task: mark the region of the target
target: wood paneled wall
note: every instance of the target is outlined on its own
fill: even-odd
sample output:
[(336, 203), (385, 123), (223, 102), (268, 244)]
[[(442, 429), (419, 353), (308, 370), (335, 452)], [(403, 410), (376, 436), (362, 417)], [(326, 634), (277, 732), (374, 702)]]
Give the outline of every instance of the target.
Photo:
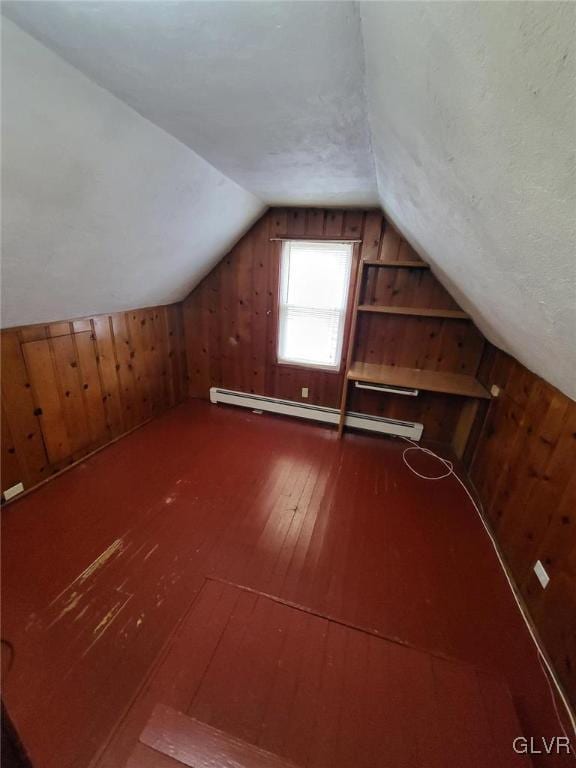
[[(572, 699), (576, 701), (576, 403), (502, 352), (490, 346), (478, 375), (488, 387), (495, 384), (501, 388), (500, 396), (491, 401), (488, 414), (480, 433), (470, 467), (470, 473), (504, 554), (549, 653)], [(550, 584), (543, 590), (532, 568), (537, 560), (541, 561), (550, 576)]]
[(43, 325), (27, 326), (3, 330), (1, 336), (2, 364), (2, 491), (22, 481), (26, 490), (186, 397), (186, 369), (181, 305), (175, 304)]
[[(355, 252), (355, 259), (420, 262), (418, 255), (385, 220), (380, 211), (313, 209), (270, 209), (184, 302), (184, 318), (188, 363), (190, 396), (207, 397), (210, 386), (220, 386), (235, 390), (300, 401), (303, 386), (310, 391), (306, 402), (339, 408), (344, 369), (335, 373), (276, 363), (278, 282), (281, 244), (270, 238), (285, 236), (317, 238), (344, 237), (363, 240)], [(471, 321), (429, 317), (410, 317), (367, 313), (360, 317), (354, 360), (476, 374), (485, 340)], [(350, 410), (424, 422), (426, 438), (447, 443), (452, 441), (466, 399), (434, 393), (421, 393), (420, 397), (385, 396), (380, 393), (356, 390), (348, 402)], [(368, 276), (361, 303), (448, 309), (458, 309), (457, 305), (428, 269), (374, 268)], [(347, 349), (345, 344), (342, 360), (346, 359)]]
[(337, 408), (343, 374), (276, 363), (276, 336), (280, 243), (269, 239), (274, 236), (291, 235), (310, 235), (313, 239), (325, 236), (346, 236), (353, 239), (362, 237), (365, 214), (360, 211), (333, 211), (294, 209), (290, 211), (273, 209), (266, 213), (192, 293), (184, 302), (184, 319), (189, 376), (190, 396), (207, 398), (210, 386), (221, 386), (240, 391), (273, 396), (293, 400), (301, 400), (301, 387), (309, 387), (309, 402)]

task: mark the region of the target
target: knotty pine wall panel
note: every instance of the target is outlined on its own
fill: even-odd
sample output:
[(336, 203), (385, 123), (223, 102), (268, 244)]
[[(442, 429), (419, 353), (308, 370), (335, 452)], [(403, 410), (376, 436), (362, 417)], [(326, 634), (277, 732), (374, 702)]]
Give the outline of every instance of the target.
[(388, 268), (384, 269), (374, 266), (369, 267), (360, 303), (364, 304), (458, 310), (458, 305), (428, 269)]
[[(469, 471), (504, 554), (547, 649), (572, 699), (576, 701), (576, 403), (502, 352), (490, 346), (478, 375), (488, 387), (495, 384), (501, 388), (500, 396), (491, 401), (487, 417), (478, 438)], [(551, 579), (547, 589), (542, 589), (532, 569), (538, 559), (542, 562)]]
[(170, 305), (67, 321), (2, 330), (1, 338), (2, 360), (2, 491), (21, 481), (27, 489), (184, 399), (187, 395), (184, 338), (181, 305)]
[(309, 389), (308, 402), (337, 407), (343, 374), (276, 363), (277, 299), (281, 243), (269, 239), (276, 236), (344, 237), (361, 238), (366, 214), (360, 211), (333, 211), (297, 209), (287, 210), (273, 209), (262, 217), (184, 302), (184, 319), (189, 377), (189, 394), (195, 397), (208, 397), (210, 386), (221, 386), (236, 390), (300, 401), (302, 386)]
[(360, 313), (358, 321), (354, 359), (366, 362), (404, 367), (453, 372), (474, 375), (478, 369), (484, 345), (484, 338), (470, 321), (437, 318), (384, 315), (373, 313)]
[[(420, 262), (418, 255), (385, 220), (380, 211), (313, 209), (270, 209), (183, 303), (190, 396), (206, 398), (212, 386), (300, 401), (303, 386), (310, 391), (306, 402), (332, 407), (339, 407), (344, 367), (337, 373), (281, 364), (276, 361), (278, 284), (281, 243), (270, 238), (287, 236), (319, 238), (341, 237), (363, 240), (356, 248), (356, 259), (410, 262)], [(361, 313), (355, 360), (475, 374), (485, 345), (483, 337), (470, 321), (404, 317)], [(405, 398), (355, 392), (349, 402), (352, 410), (424, 422), (426, 438), (450, 443), (467, 399), (427, 393), (418, 398)], [(369, 267), (365, 298), (366, 302), (430, 308), (458, 309), (455, 303), (429, 270)], [(341, 356), (344, 362), (347, 352), (346, 345)], [(350, 322), (347, 318), (346, 339)]]

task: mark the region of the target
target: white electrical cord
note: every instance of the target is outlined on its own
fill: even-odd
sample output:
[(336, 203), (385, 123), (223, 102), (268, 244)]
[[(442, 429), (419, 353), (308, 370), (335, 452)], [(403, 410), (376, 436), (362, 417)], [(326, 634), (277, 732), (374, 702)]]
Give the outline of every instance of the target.
[[(557, 706), (555, 693), (550, 681), (554, 683), (556, 691), (562, 702), (574, 733), (576, 736), (576, 721), (566, 696), (558, 684), (553, 670), (541, 648), (539, 641), (526, 614), (517, 594), (516, 588), (510, 576), (500, 553), (495, 537), (485, 521), (484, 515), (463, 481), (454, 471), (453, 463), (430, 450), (421, 446), (405, 437), (400, 437), (411, 445), (403, 451), (402, 458), (404, 463), (409, 470), (418, 477), (427, 480), (441, 480), (453, 476), (463, 489), (474, 507), (491, 542), (503, 572), (507, 580), (517, 605), (537, 650), (539, 660), (546, 679), (556, 714), (564, 736), (568, 739), (572, 753), (574, 755), (574, 750), (565, 730)], [(407, 456), (412, 451), (419, 451), (435, 458), (446, 468), (446, 472), (435, 476), (425, 475), (419, 472), (409, 463)]]

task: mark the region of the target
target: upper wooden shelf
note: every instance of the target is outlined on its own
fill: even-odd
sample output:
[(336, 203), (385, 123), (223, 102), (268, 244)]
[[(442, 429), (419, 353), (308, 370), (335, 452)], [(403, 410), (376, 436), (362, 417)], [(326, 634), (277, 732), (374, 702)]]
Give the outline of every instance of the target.
[(448, 372), (384, 365), (370, 363), (354, 362), (350, 368), (347, 375), (349, 380), (400, 387), (478, 398), (490, 399), (490, 394), (473, 376)]
[(379, 267), (402, 268), (408, 268), (429, 269), (429, 265), (422, 261), (386, 261), (365, 259), (361, 261), (362, 265)]
[(470, 319), (468, 314), (460, 310), (439, 309), (429, 308), (376, 305), (371, 305), (363, 304), (358, 306), (358, 311), (387, 314), (392, 314), (408, 316), (415, 316), (439, 318), (452, 319), (462, 319), (466, 320)]

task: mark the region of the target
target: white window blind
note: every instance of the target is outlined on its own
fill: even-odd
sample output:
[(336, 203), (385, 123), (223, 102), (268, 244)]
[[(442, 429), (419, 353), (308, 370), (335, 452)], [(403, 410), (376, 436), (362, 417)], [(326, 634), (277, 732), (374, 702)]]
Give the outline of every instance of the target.
[(334, 242), (286, 241), (283, 246), (281, 261), (279, 317), (278, 358), (279, 362), (333, 369), (338, 369), (340, 365), (352, 258), (352, 244)]

